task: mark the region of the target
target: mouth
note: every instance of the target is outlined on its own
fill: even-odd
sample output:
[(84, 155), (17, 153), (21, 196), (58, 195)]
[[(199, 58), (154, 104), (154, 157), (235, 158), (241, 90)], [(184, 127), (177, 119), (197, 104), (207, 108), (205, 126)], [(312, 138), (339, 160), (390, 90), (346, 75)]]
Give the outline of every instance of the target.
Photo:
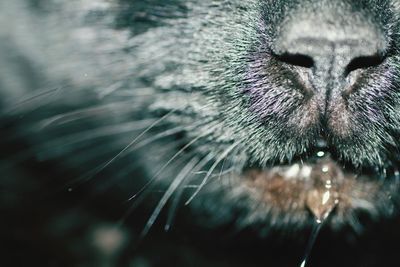
[(245, 184), (252, 193), (273, 212), (284, 214), (302, 214), (306, 213), (318, 222), (323, 222), (334, 216), (336, 222), (341, 223), (351, 220), (354, 216), (354, 212), (365, 212), (376, 217), (392, 214), (394, 209), (395, 193), (399, 186), (400, 174), (398, 169), (394, 165), (383, 168), (357, 168), (336, 159), (330, 151), (324, 150), (316, 150), (316, 152), (301, 160), (297, 160), (287, 164), (274, 165), (262, 168), (253, 166), (247, 167), (243, 174)]

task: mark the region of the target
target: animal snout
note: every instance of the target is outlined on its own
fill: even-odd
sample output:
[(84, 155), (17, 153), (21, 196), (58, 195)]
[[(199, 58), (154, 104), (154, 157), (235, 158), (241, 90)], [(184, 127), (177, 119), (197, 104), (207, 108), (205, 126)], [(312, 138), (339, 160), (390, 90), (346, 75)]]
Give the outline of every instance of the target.
[(348, 102), (363, 97), (356, 93), (359, 88), (369, 88), (364, 84), (373, 81), (377, 75), (372, 75), (385, 61), (389, 43), (380, 27), (361, 12), (356, 12), (346, 8), (334, 11), (327, 5), (322, 5), (311, 13), (307, 11), (307, 7), (301, 8), (290, 13), (278, 29), (271, 48), (273, 55), (290, 73), (295, 74), (300, 83), (304, 87), (301, 91), (310, 101), (303, 103), (312, 117), (317, 118), (324, 122), (323, 126), (343, 135), (348, 134), (351, 127), (352, 112)]
[(311, 91), (316, 94), (321, 94), (326, 97), (336, 91), (340, 91), (346, 97), (351, 91), (349, 87), (354, 83), (353, 74), (379, 65), (383, 62), (387, 48), (385, 37), (378, 27), (360, 14), (352, 14), (351, 12), (333, 13), (327, 7), (311, 16), (304, 15), (304, 11), (298, 11), (298, 15), (292, 13), (292, 18), (284, 22), (277, 35), (272, 49), (277, 59), (295, 70), (299, 68), (308, 69), (307, 77), (311, 86)]

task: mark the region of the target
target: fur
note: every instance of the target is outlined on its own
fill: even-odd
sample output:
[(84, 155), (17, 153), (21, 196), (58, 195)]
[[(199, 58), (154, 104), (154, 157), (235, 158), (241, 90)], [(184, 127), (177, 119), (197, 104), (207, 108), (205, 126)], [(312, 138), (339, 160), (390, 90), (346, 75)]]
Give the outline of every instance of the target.
[[(95, 0), (53, 1), (3, 0), (0, 6), (0, 103), (1, 151), (4, 195), (1, 207), (8, 215), (5, 221), (13, 224), (6, 240), (17, 247), (31, 239), (39, 241), (41, 248), (24, 244), (28, 262), (40, 263), (36, 253), (40, 252), (53, 260), (57, 266), (98, 266), (99, 262), (105, 266), (165, 266), (153, 259), (154, 253), (174, 264), (167, 255), (170, 242), (162, 235), (154, 242), (161, 250), (149, 249), (149, 244), (129, 255), (133, 244), (155, 227), (165, 226), (168, 230), (176, 222), (191, 237), (190, 229), (201, 229), (208, 238), (192, 237), (207, 245), (215, 232), (222, 236), (230, 229), (243, 245), (250, 241), (252, 247), (271, 242), (278, 244), (265, 246), (285, 254), (281, 241), (305, 236), (313, 220), (307, 209), (293, 209), (290, 199), (281, 207), (262, 202), (262, 196), (243, 181), (243, 171), (250, 167), (265, 168), (312, 157), (321, 136), (327, 139), (334, 159), (342, 165), (358, 170), (373, 170), (374, 180), (360, 184), (355, 193), (348, 193), (349, 202), (338, 206), (326, 228), (347, 238), (352, 230), (371, 238), (370, 229), (379, 223), (391, 224), (398, 214), (398, 131), (400, 127), (399, 58), (399, 2), (386, 0), (334, 1), (261, 1)], [(274, 50), (282, 25), (301, 16), (313, 16), (320, 11), (344, 15), (339, 20), (350, 21), (355, 28), (360, 17), (378, 29), (386, 43), (383, 61), (363, 71), (344, 109), (339, 102), (333, 103), (330, 117), (322, 119), (312, 105), (306, 104), (295, 69), (275, 57)], [(211, 256), (209, 250), (175, 245), (176, 251), (200, 260), (199, 266), (232, 266), (235, 258), (227, 264)], [(109, 255), (105, 247), (93, 245), (98, 233), (118, 240)], [(286, 248), (294, 253), (287, 259), (275, 259), (270, 252), (268, 259), (284, 264), (298, 262), (299, 255), (295, 248)], [(73, 247), (81, 241), (79, 232), (88, 240), (79, 253)], [(187, 266), (191, 261), (179, 256), (178, 266)], [(113, 232), (115, 221), (122, 218), (125, 224)], [(378, 251), (375, 266), (379, 266), (383, 252)], [(15, 259), (5, 262), (10, 265), (25, 259)], [(352, 266), (365, 266), (360, 263), (346, 262)], [(266, 260), (255, 251), (258, 261)], [(376, 181), (387, 179), (382, 185)], [(226, 249), (226, 243), (217, 245)], [(16, 238), (10, 236), (23, 232)]]

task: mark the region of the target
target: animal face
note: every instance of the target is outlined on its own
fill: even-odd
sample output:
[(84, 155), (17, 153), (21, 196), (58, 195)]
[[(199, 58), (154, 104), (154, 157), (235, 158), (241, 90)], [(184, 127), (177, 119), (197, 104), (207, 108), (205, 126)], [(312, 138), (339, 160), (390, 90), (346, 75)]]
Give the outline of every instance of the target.
[(194, 223), (213, 228), (234, 224), (237, 229), (252, 228), (261, 236), (273, 229), (304, 229), (316, 220), (336, 230), (349, 226), (361, 231), (360, 215), (376, 220), (395, 216), (398, 204), (400, 104), (400, 57), (399, 44), (400, 2), (392, 0), (312, 0), (180, 1), (176, 0), (160, 1), (102, 0), (50, 1), (6, 0), (0, 10), (3, 22), (0, 28), (0, 118), (5, 137), (1, 142), (8, 180), (29, 181), (29, 191), (35, 192), (50, 177), (58, 176), (61, 182), (74, 181), (71, 186), (90, 183), (90, 191), (99, 192), (118, 187), (117, 193), (138, 204), (145, 202), (159, 189), (163, 192), (151, 208), (143, 233), (147, 233), (164, 210), (168, 210), (167, 229), (182, 203), (190, 207)]
[[(172, 112), (165, 120), (180, 126), (184, 120), (189, 128), (183, 135), (190, 147), (183, 147), (208, 161), (203, 177), (191, 178), (199, 187), (193, 195), (201, 194), (207, 203), (199, 206), (213, 207), (211, 213), (238, 214), (232, 210), (240, 209), (242, 216), (225, 216), (225, 220), (235, 220), (240, 224), (282, 224), (281, 219), (289, 217), (285, 222), (298, 225), (309, 220), (310, 213), (318, 218), (325, 217), (335, 208), (331, 221), (334, 227), (348, 222), (356, 227), (355, 212), (362, 210), (379, 217), (394, 209), (397, 184), (397, 133), (398, 118), (396, 110), (398, 101), (396, 36), (397, 20), (396, 3), (369, 1), (356, 3), (348, 1), (250, 1), (243, 3), (221, 3), (211, 6), (213, 11), (204, 16), (204, 6), (194, 7), (186, 13), (191, 19), (172, 27), (179, 32), (174, 42), (188, 44), (177, 55), (178, 61), (185, 57), (184, 64), (174, 62), (176, 67), (161, 74), (156, 80), (162, 92), (151, 107), (156, 111)], [(206, 186), (210, 180), (230, 180), (229, 185), (213, 182)], [(165, 70), (172, 57), (164, 57), (169, 62), (162, 64)], [(172, 55), (176, 50), (175, 46), (168, 46)], [(159, 41), (154, 51), (162, 51)], [(322, 205), (327, 192), (331, 197)], [(226, 175), (217, 174), (229, 170)], [(221, 179), (211, 179), (214, 175)], [(173, 82), (166, 86), (165, 81)]]

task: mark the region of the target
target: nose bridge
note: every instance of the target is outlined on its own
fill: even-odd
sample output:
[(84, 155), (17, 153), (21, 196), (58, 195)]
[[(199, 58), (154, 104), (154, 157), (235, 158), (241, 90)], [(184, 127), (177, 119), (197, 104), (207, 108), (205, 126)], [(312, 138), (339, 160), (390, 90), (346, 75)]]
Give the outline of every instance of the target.
[(310, 80), (318, 104), (321, 112), (325, 116), (331, 99), (337, 95), (338, 91), (337, 89), (345, 87), (345, 82), (344, 71), (349, 61), (349, 52), (351, 48), (345, 45), (343, 46), (340, 44), (324, 40), (324, 42), (318, 42), (319, 49), (311, 48), (309, 52), (310, 56), (314, 59), (314, 67), (310, 70), (312, 73), (312, 77)]
[(316, 14), (309, 15), (301, 13), (293, 17), (283, 23), (272, 47), (275, 53), (280, 54), (288, 53), (293, 54), (301, 54), (310, 56), (315, 60), (321, 57), (328, 56), (333, 53), (339, 53), (343, 59), (347, 56), (351, 58), (382, 53), (387, 45), (383, 35), (375, 24), (371, 22), (368, 18), (364, 18), (358, 14), (354, 14), (347, 12), (338, 14), (338, 12), (330, 13), (326, 11)]
[(354, 39), (365, 38), (370, 39), (376, 36), (377, 24), (372, 11), (371, 13), (370, 7), (363, 7), (354, 3), (361, 0), (301, 0), (299, 4), (288, 10), (286, 14), (286, 18), (282, 21), (278, 35), (278, 39), (284, 33), (293, 37), (306, 35), (317, 39), (324, 38), (332, 41), (336, 41), (346, 39), (352, 35)]
[(360, 4), (356, 9), (353, 0), (349, 1), (341, 0), (304, 0), (288, 12), (278, 28), (275, 40), (272, 44), (272, 49), (276, 54), (289, 53), (293, 54), (300, 53), (312, 56), (313, 53), (323, 53), (327, 54), (333, 52), (330, 50), (323, 50), (334, 43), (337, 49), (335, 52), (344, 52), (339, 49), (345, 49), (348, 47), (352, 47), (350, 56), (354, 57), (366, 55), (370, 55), (382, 50), (387, 46), (386, 41), (378, 23), (373, 22), (377, 20), (371, 12), (363, 9)]

